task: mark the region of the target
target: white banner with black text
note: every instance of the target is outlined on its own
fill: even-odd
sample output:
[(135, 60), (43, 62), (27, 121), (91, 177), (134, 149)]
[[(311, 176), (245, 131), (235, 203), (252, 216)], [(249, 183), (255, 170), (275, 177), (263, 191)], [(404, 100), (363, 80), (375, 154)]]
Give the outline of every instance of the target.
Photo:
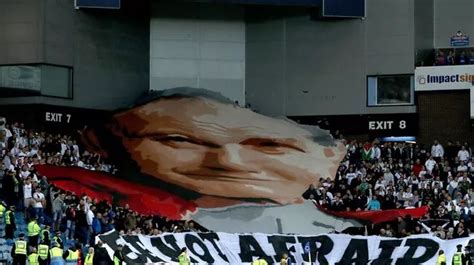
[[(375, 236), (353, 236), (342, 234), (300, 235), (260, 234), (196, 233), (169, 233), (158, 236), (128, 235), (120, 236), (115, 230), (106, 234), (98, 236), (97, 240), (101, 239), (111, 257), (118, 244), (124, 245), (123, 252), (128, 264), (175, 264), (182, 248), (186, 247), (192, 264), (248, 264), (260, 257), (266, 259), (269, 264), (279, 263), (283, 254), (287, 253), (294, 264), (300, 264), (308, 262), (311, 255), (312, 264), (365, 264), (379, 265), (396, 264), (436, 264), (439, 250), (444, 250), (449, 265), (458, 244), (465, 247), (474, 237), (449, 240), (444, 240), (428, 235), (419, 235), (402, 238), (390, 238)], [(309, 248), (310, 253), (304, 250)]]

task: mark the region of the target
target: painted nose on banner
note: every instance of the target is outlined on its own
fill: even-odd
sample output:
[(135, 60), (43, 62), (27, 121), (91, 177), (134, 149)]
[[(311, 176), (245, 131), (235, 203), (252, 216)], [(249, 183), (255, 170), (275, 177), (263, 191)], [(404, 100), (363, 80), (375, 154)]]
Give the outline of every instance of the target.
[(216, 148), (208, 152), (206, 156), (206, 166), (217, 170), (230, 171), (246, 171), (247, 167), (245, 163), (245, 150), (241, 145), (237, 144), (227, 144), (217, 148)]

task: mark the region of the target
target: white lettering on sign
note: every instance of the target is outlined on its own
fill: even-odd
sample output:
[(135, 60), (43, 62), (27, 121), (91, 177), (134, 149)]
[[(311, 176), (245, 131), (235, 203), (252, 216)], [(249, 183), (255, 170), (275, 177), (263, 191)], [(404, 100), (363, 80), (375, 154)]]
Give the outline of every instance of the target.
[(71, 118), (71, 114), (65, 114), (66, 118), (65, 120), (61, 119), (63, 118), (63, 114), (62, 113), (46, 112), (45, 115), (45, 120), (48, 122), (54, 122), (59, 123), (63, 122), (70, 123)]
[[(369, 130), (389, 130), (393, 129), (394, 121), (369, 121)], [(400, 120), (398, 126), (399, 129), (406, 129), (407, 127), (406, 121), (404, 120)]]
[(405, 129), (406, 127), (406, 121), (405, 120), (401, 120), (399, 123), (399, 128), (401, 129)]
[(393, 121), (370, 121), (369, 124), (369, 130), (388, 130), (392, 129)]

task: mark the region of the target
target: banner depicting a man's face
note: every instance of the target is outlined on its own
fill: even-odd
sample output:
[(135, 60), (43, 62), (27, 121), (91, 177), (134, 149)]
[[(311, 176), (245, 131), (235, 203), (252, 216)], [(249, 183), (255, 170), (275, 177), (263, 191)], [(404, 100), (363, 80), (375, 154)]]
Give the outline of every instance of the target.
[(339, 143), (334, 142), (326, 132), (318, 131), (322, 143), (315, 142), (315, 135), (290, 121), (263, 116), (250, 110), (203, 96), (182, 96), (157, 98), (147, 103), (117, 114), (113, 116), (110, 127), (112, 134), (119, 139), (130, 156), (135, 161), (142, 173), (209, 198), (205, 201), (219, 200), (223, 198), (259, 200), (275, 202), (281, 204), (290, 204), (300, 201), (302, 193), (312, 184), (317, 183), (319, 179), (333, 176), (344, 154), (344, 147)]
[(311, 184), (318, 184), (321, 178), (333, 178), (345, 153), (343, 144), (333, 140), (329, 133), (316, 127), (302, 126), (286, 119), (268, 117), (240, 107), (216, 93), (200, 89), (180, 88), (152, 94), (141, 100), (133, 107), (117, 112), (100, 124), (89, 126), (82, 133), (82, 139), (89, 150), (101, 154), (119, 169), (114, 175), (77, 168), (38, 165), (37, 170), (60, 188), (80, 194), (85, 193), (95, 198), (112, 201), (122, 206), (128, 203), (132, 209), (144, 214), (159, 215), (173, 219), (192, 219), (210, 230), (231, 233), (281, 233), (314, 234), (341, 231), (349, 227), (362, 226), (364, 222), (384, 222), (409, 214), (415, 217), (423, 216), (427, 211), (427, 207), (408, 210), (398, 210), (379, 212), (340, 212), (320, 211), (312, 201), (303, 201), (302, 195)]

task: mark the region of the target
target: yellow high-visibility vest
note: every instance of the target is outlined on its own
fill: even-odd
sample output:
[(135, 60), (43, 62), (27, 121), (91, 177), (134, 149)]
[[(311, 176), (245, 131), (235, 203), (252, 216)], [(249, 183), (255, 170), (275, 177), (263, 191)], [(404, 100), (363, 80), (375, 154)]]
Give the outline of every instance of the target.
[(51, 258), (62, 258), (63, 252), (63, 250), (57, 247), (53, 247), (52, 249), (51, 247), (50, 254)]
[(114, 261), (114, 265), (122, 265), (120, 260), (115, 256), (114, 255), (113, 263)]
[(252, 264), (253, 265), (268, 265), (267, 261), (264, 259), (257, 259), (259, 260), (255, 260)]
[(39, 235), (39, 234), (41, 230), (40, 226), (38, 225), (36, 221), (31, 221), (28, 225), (27, 229), (28, 231), (28, 237), (30, 237)]
[(77, 262), (79, 258), (79, 250), (74, 251), (70, 250), (68, 250), (69, 253), (66, 259), (66, 264), (77, 264)]
[(4, 214), (6, 210), (6, 208), (2, 205), (4, 204), (0, 204), (0, 218), (3, 218)]
[(182, 252), (178, 257), (178, 259), (179, 265), (188, 265), (190, 264), (190, 260), (188, 256), (185, 252)]
[(44, 230), (41, 230), (40, 235), (40, 239), (42, 242), (45, 238), (44, 233), (47, 232), (47, 238), (49, 241), (50, 237), (50, 231), (46, 229), (42, 229)]
[(9, 225), (11, 224), (10, 213), (13, 211), (9, 210), (4, 214), (6, 214), (5, 218), (5, 222), (8, 226)]
[(462, 265), (462, 253), (460, 252), (456, 252), (453, 256), (453, 260), (452, 264), (455, 265)]
[(39, 257), (43, 260), (46, 260), (48, 257), (49, 246), (44, 244), (39, 244), (38, 247), (38, 253)]
[(27, 242), (23, 240), (17, 240), (15, 243), (15, 254), (24, 255), (28, 254), (27, 253)]
[(61, 246), (62, 244), (62, 239), (60, 237), (56, 236), (54, 236), (52, 240), (57, 243)]
[(39, 255), (35, 253), (33, 253), (29, 255), (28, 258), (29, 265), (39, 265), (39, 263), (38, 259)]
[(94, 254), (87, 254), (87, 256), (86, 256), (84, 265), (93, 265), (93, 258)]
[(446, 255), (444, 253), (438, 256), (436, 265), (441, 265), (443, 261), (446, 265)]

